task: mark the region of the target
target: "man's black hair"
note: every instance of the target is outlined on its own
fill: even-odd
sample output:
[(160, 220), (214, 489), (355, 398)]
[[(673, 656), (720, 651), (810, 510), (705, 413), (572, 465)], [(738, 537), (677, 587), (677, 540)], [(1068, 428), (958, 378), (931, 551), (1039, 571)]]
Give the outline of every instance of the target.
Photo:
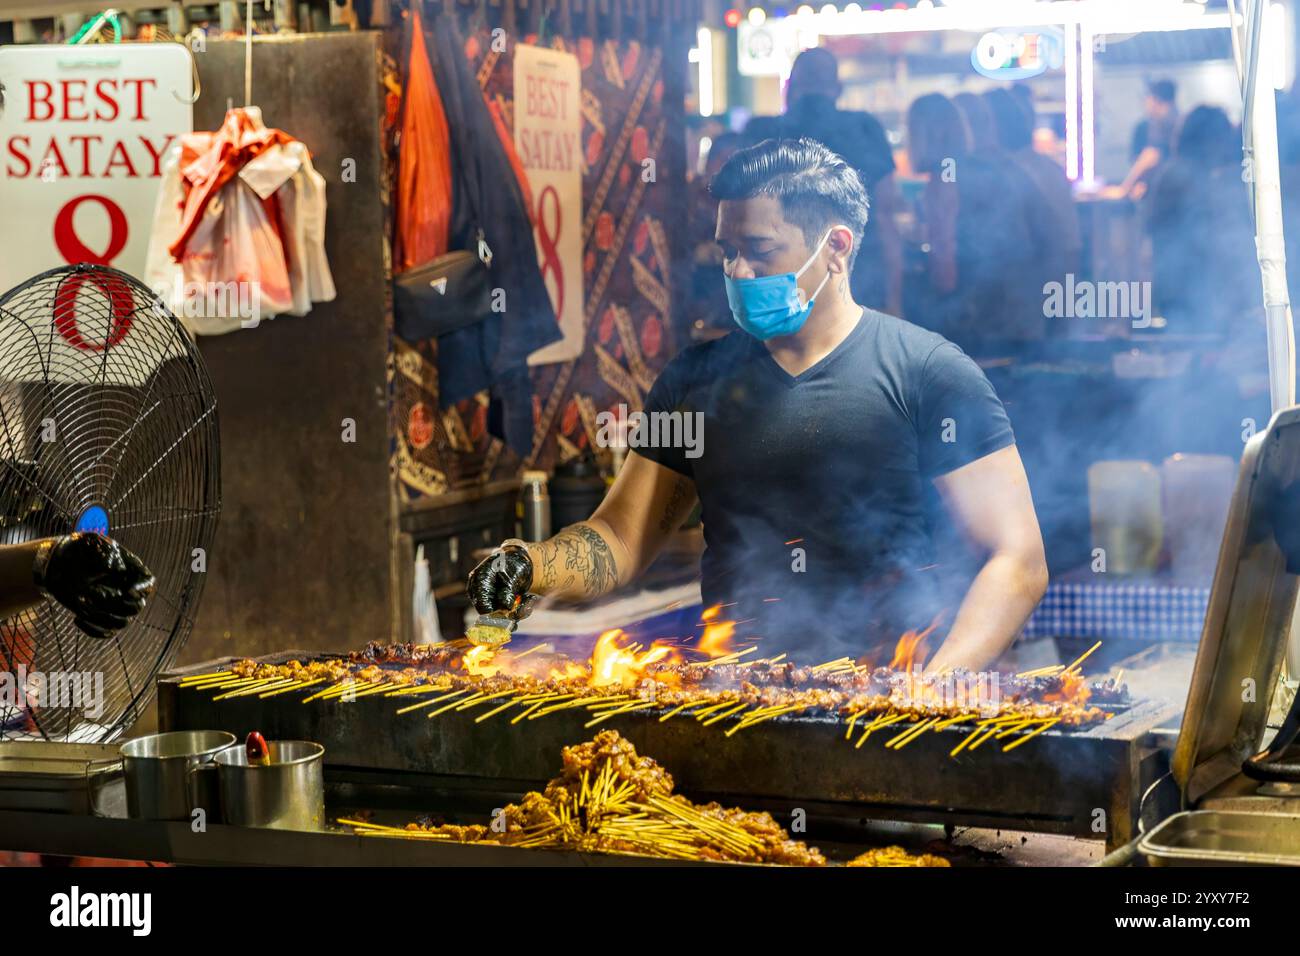
[(762, 195), (774, 197), (780, 202), (785, 220), (800, 228), (809, 249), (814, 248), (832, 226), (842, 224), (849, 227), (853, 235), (853, 247), (847, 265), (851, 273), (868, 217), (868, 197), (858, 173), (843, 158), (815, 140), (801, 139), (769, 139), (735, 153), (711, 180), (710, 193), (719, 200), (743, 200)]
[(1148, 83), (1148, 92), (1156, 99), (1164, 103), (1172, 105), (1175, 101), (1176, 97), (1176, 85), (1172, 80), (1166, 79), (1158, 79)]

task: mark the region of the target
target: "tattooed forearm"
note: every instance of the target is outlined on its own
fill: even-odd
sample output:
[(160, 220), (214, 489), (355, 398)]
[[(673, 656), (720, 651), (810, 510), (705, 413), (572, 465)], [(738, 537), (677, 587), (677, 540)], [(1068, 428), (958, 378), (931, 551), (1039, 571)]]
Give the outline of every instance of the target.
[(685, 478), (678, 478), (672, 489), (669, 500), (659, 521), (659, 531), (666, 533), (670, 533), (676, 530), (682, 519), (680, 512), (683, 506), (691, 496), (693, 486), (693, 482)]
[(534, 591), (573, 597), (597, 597), (615, 588), (618, 583), (617, 566), (608, 542), (591, 526), (581, 523), (567, 527), (550, 539), (530, 548), (533, 557), (535, 577)]

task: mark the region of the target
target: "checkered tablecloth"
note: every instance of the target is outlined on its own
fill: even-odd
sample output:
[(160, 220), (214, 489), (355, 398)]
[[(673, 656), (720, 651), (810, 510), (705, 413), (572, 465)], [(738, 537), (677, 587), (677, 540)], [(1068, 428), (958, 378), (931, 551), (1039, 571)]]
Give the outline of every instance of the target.
[(1056, 636), (1125, 639), (1199, 640), (1210, 595), (1210, 588), (1167, 585), (1147, 582), (1122, 582), (1088, 583), (1063, 582), (1050, 584), (1044, 597), (1026, 625), (1022, 635), (1026, 638)]

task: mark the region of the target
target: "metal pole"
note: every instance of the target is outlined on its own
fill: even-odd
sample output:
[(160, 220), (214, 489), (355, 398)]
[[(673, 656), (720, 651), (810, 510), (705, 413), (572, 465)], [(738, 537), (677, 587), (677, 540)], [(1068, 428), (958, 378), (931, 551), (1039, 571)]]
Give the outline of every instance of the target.
[[(1261, 28), (1268, 0), (1246, 0), (1247, 24), (1243, 60), (1246, 65), (1243, 123), (1243, 138), (1256, 232), (1255, 239), (1261, 275), (1268, 345), (1270, 391), (1273, 413), (1295, 404), (1295, 337), (1287, 283), (1275, 98), (1272, 79), (1272, 48), (1261, 42)], [(1289, 636), (1286, 673), (1292, 680), (1300, 671), (1300, 622), (1293, 618)]]

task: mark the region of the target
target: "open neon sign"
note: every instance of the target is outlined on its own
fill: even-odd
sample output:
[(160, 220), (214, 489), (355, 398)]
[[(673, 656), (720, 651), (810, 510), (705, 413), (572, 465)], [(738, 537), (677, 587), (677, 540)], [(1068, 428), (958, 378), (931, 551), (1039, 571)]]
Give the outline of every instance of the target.
[(1062, 31), (1046, 26), (1037, 32), (991, 31), (983, 35), (971, 53), (971, 65), (980, 74), (994, 79), (1007, 80), (1023, 79), (1039, 75), (1050, 69), (1060, 69), (1064, 60), (1064, 40)]

